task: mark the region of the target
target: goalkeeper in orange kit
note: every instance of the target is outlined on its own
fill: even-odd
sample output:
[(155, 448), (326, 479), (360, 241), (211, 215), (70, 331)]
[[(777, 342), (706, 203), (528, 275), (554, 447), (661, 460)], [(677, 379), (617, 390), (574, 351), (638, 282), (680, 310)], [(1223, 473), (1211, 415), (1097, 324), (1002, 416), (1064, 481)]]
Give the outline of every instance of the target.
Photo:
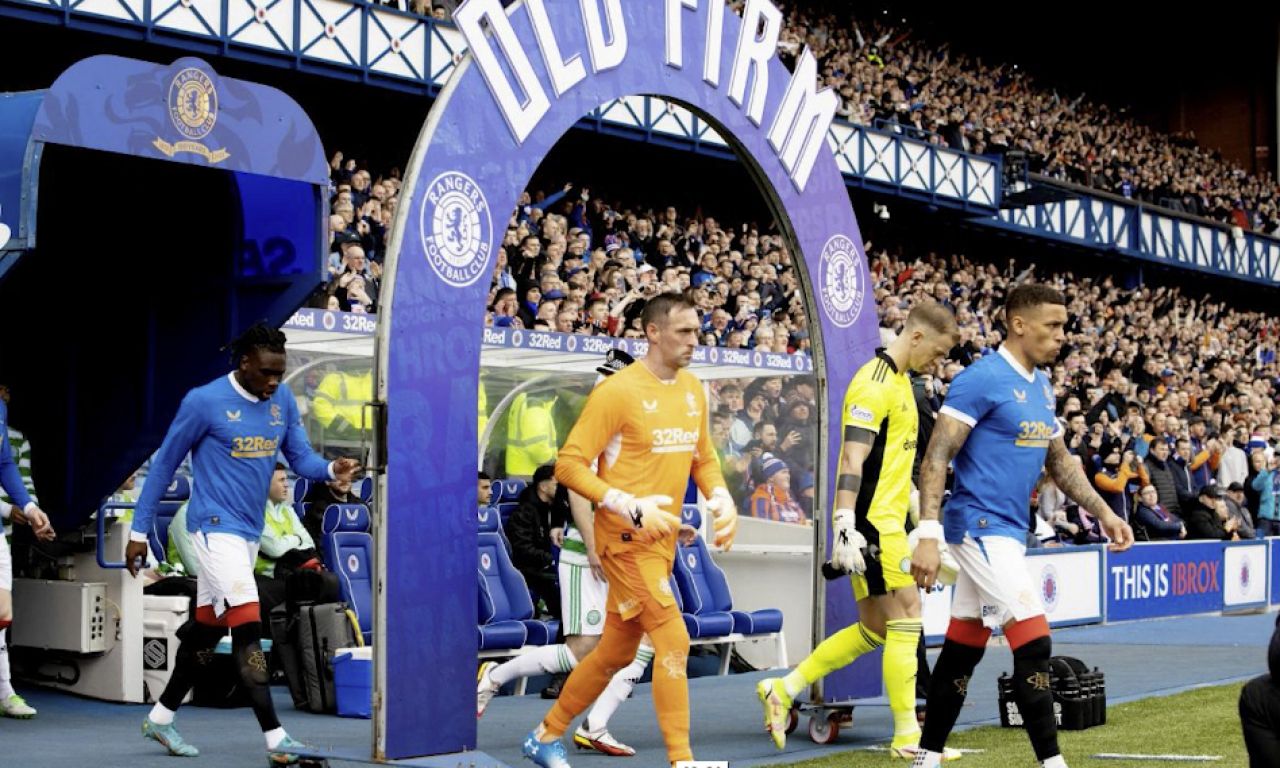
[[(714, 517), (715, 544), (729, 548), (736, 532), (737, 512), (726, 488), (710, 438), (704, 391), (700, 382), (687, 371), (701, 326), (694, 305), (670, 293), (650, 300), (640, 317), (650, 347), (644, 359), (611, 377), (593, 391), (557, 459), (556, 479), (595, 504), (595, 542), (609, 585), (606, 623), (600, 644), (572, 671), (550, 713), (525, 739), (522, 754), (543, 768), (569, 768), (561, 738), (573, 720), (599, 696), (615, 671), (632, 662), (643, 634), (648, 633), (655, 649), (653, 690), (656, 713), (671, 762), (690, 759), (687, 669), (689, 638), (670, 583), (680, 526), (679, 501), (691, 475), (708, 500), (707, 507)], [(590, 465), (599, 456), (597, 472)]]

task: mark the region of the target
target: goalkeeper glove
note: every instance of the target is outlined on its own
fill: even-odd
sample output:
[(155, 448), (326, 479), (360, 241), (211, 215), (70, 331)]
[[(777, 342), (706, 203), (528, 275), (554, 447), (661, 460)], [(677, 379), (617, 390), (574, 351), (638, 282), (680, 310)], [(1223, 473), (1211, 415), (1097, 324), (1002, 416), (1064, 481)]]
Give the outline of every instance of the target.
[(713, 516), (714, 540), (715, 545), (726, 551), (730, 549), (736, 535), (736, 529), (738, 521), (738, 513), (732, 497), (726, 488), (718, 487), (713, 491), (711, 496), (705, 504), (706, 508)]
[(864, 536), (856, 530), (856, 519), (854, 511), (849, 509), (838, 509), (832, 515), (833, 545), (831, 555), (831, 561), (834, 566), (851, 574), (860, 574), (866, 571), (865, 557), (864, 553), (868, 545)]
[(627, 519), (637, 531), (642, 532), (642, 537), (648, 540), (658, 539), (678, 529), (681, 524), (680, 518), (664, 510), (663, 507), (671, 505), (673, 501), (670, 497), (659, 495), (640, 497), (615, 489), (609, 489), (603, 500), (604, 506)]

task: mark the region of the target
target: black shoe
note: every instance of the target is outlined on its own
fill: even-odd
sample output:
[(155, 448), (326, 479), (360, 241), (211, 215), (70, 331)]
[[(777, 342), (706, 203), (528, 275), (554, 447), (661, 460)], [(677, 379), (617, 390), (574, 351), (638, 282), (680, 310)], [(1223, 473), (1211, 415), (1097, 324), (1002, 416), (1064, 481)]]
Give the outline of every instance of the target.
[(554, 700), (559, 698), (562, 686), (567, 676), (559, 674), (554, 676), (550, 684), (541, 691), (541, 697), (544, 699)]

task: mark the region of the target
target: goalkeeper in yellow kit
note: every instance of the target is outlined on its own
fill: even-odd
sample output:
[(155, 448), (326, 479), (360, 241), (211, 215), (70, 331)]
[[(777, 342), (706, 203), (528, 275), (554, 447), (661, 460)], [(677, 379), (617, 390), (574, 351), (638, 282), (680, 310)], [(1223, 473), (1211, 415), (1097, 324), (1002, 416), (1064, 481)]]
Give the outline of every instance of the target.
[(910, 499), (912, 470), (917, 444), (918, 416), (908, 371), (930, 369), (958, 342), (958, 326), (950, 310), (931, 301), (912, 308), (901, 334), (858, 370), (848, 386), (842, 409), (843, 444), (836, 484), (835, 507), (832, 517), (831, 565), (850, 574), (860, 621), (828, 637), (786, 677), (763, 679), (756, 688), (765, 712), (765, 725), (779, 750), (784, 746), (792, 699), (822, 677), (849, 664), (861, 655), (884, 645), (883, 678), (896, 728), (890, 754), (902, 758), (914, 758), (921, 733), (914, 712), (917, 663), (916, 650), (922, 627), (920, 594), (910, 570), (911, 557), (905, 526)]

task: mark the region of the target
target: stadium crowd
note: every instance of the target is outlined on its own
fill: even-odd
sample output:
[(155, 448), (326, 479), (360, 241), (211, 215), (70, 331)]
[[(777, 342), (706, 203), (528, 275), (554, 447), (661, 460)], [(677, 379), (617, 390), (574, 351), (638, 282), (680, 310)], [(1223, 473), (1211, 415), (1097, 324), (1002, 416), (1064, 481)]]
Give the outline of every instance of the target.
[[(1093, 102), (1084, 94), (1065, 94), (1013, 65), (990, 63), (954, 48), (949, 42), (925, 39), (905, 24), (892, 24), (887, 16), (862, 17), (849, 11), (790, 4), (779, 43), (780, 56), (790, 66), (807, 45), (818, 59), (822, 81), (840, 94), (839, 119), (901, 133), (933, 144), (977, 154), (1000, 155), (1017, 150), (1026, 154), (1029, 170), (1151, 204), (1268, 234), (1280, 233), (1279, 187), (1269, 173), (1253, 175), (1215, 150), (1200, 146), (1193, 132), (1164, 134), (1134, 120), (1123, 107)], [(449, 4), (410, 0), (408, 11), (447, 22), (452, 10)], [(739, 14), (745, 3), (735, 0), (728, 5)], [(389, 0), (383, 4), (404, 9), (400, 0)]]
[[(914, 302), (930, 297), (955, 309), (963, 337), (944, 364), (922, 380), (923, 402), (939, 403), (951, 378), (971, 361), (996, 350), (1003, 335), (998, 309), (1010, 285), (1029, 278), (1049, 282), (1066, 293), (1072, 319), (1064, 352), (1052, 374), (1070, 448), (1096, 476), (1098, 488), (1150, 536), (1233, 537), (1280, 529), (1276, 502), (1276, 441), (1280, 439), (1276, 350), (1280, 318), (1239, 310), (1228, 300), (1192, 296), (1172, 287), (1124, 287), (1113, 281), (973, 261), (961, 255), (915, 257), (869, 244), (872, 292), (886, 336), (897, 331)], [(611, 203), (572, 183), (522, 195), (497, 254), (485, 318), (485, 325), (642, 339), (637, 320), (648, 298), (667, 292), (686, 292), (703, 314), (703, 345), (787, 353), (808, 350), (809, 335), (794, 258), (777, 234), (752, 222), (719, 220), (703, 213)], [(812, 517), (816, 405), (812, 383), (798, 377), (714, 382), (712, 427), (742, 508), (760, 516), (797, 523)], [(376, 178), (340, 153), (333, 157), (330, 282), (315, 303), (335, 309), (376, 312), (385, 239), (401, 188), (397, 172)], [(1083, 520), (1046, 481), (1038, 495), (1041, 541), (1096, 541), (1096, 521)], [(1158, 495), (1147, 505), (1142, 489), (1149, 483)]]

